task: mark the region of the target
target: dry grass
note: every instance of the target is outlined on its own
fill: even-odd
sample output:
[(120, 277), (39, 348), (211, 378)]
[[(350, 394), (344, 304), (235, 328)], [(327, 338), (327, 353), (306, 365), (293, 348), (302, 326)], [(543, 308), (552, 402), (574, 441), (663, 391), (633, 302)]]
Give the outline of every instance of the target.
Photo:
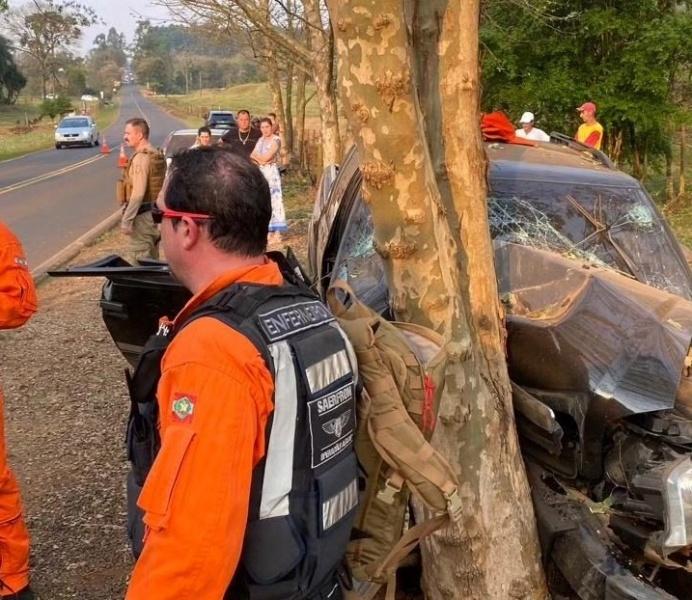
[[(231, 87), (224, 89), (205, 89), (187, 94), (149, 97), (168, 111), (184, 121), (191, 127), (198, 127), (202, 125), (205, 113), (211, 109), (226, 109), (235, 112), (241, 109), (247, 109), (254, 115), (263, 115), (272, 111), (272, 102), (271, 93), (267, 83), (250, 83)], [(306, 116), (309, 121), (309, 126), (317, 125), (319, 118), (319, 109), (315, 97), (306, 106)], [(310, 86), (307, 92), (309, 96), (312, 92)]]

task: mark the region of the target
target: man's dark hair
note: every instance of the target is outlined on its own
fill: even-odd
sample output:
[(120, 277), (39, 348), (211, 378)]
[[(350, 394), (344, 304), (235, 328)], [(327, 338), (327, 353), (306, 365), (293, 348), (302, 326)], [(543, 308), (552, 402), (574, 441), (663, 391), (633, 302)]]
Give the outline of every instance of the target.
[(268, 117), (263, 117), (265, 118), (261, 118), (259, 121), (260, 124), (264, 123), (268, 123), (271, 126), (273, 126), (273, 124), (272, 120)]
[(268, 112), (268, 117), (272, 118), (272, 120), (276, 120), (277, 116), (276, 113), (270, 112), (269, 114)]
[(245, 109), (242, 109), (238, 111), (236, 116), (240, 116), (242, 114), (247, 114), (249, 118), (251, 116), (249, 110)]
[(216, 247), (227, 252), (247, 256), (256, 256), (265, 252), (268, 229), (271, 216), (271, 202), (268, 184), (258, 167), (245, 158), (218, 146), (185, 150), (173, 156), (164, 196), (165, 206), (174, 210), (212, 215), (213, 219), (208, 222), (210, 236)]
[(141, 118), (132, 118), (126, 121), (126, 125), (130, 125), (139, 129), (145, 139), (149, 139), (150, 129), (148, 123), (145, 119)]
[(207, 126), (203, 126), (199, 128), (197, 134), (199, 136), (203, 133), (208, 133), (211, 137), (211, 129)]

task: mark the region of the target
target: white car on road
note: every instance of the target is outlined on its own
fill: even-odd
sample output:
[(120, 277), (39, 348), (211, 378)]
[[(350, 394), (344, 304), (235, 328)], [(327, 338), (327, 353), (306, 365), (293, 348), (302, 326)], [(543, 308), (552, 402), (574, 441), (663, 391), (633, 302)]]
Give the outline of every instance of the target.
[(70, 116), (62, 119), (55, 131), (55, 145), (56, 149), (71, 145), (76, 145), (97, 146), (99, 143), (99, 134), (95, 121), (89, 116)]

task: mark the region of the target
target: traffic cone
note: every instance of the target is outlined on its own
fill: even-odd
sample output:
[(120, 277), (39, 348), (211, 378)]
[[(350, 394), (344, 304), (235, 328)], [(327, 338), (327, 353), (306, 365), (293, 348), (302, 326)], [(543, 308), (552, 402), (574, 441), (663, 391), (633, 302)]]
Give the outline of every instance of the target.
[(105, 136), (106, 135), (102, 136), (101, 151), (100, 149), (101, 154), (109, 154), (111, 153), (111, 149), (108, 145)]
[(118, 168), (124, 169), (127, 167), (128, 161), (127, 155), (125, 153), (124, 149), (124, 145), (121, 144), (118, 159)]

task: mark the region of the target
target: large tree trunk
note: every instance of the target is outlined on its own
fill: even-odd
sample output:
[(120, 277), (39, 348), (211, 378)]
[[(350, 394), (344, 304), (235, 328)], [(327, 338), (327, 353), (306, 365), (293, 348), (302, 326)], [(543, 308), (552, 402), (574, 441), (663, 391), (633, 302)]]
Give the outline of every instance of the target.
[(341, 144), (339, 132), (338, 117), (333, 72), (333, 37), (323, 29), (320, 7), (320, 0), (306, 0), (304, 4), (305, 16), (308, 23), (308, 32), (313, 60), (312, 59), (313, 76), (320, 108), (323, 165), (338, 164), (341, 158)]
[(294, 135), (293, 112), (293, 83), (295, 67), (293, 63), (289, 63), (287, 66), (285, 93), (285, 137), (287, 153), (287, 161), (291, 162), (293, 151), (294, 153)]
[(507, 598), (545, 598), (547, 594), (540, 564), (539, 548), (531, 499), (516, 435), (510, 385), (505, 358), (505, 334), (495, 275), (493, 249), (489, 231), (486, 201), (486, 181), (487, 163), (480, 131), (479, 32), (480, 0), (450, 0), (442, 20), (439, 44), (440, 86), (445, 164), (456, 217), (450, 224), (461, 226), (455, 233), (462, 247), (462, 280), (469, 288), (460, 293), (472, 327), (470, 332), (472, 352), (466, 365), (467, 382), (475, 379), (476, 385), (463, 384), (458, 390), (469, 413), (466, 420), (454, 419), (459, 408), (447, 403), (434, 442), (457, 465), (460, 479), (466, 487), (465, 522), (469, 543), (460, 545), (450, 536), (433, 537), (425, 545), (425, 578), (430, 597), (444, 597), (445, 589), (462, 590), (460, 597)]
[[(282, 164), (285, 164), (288, 151), (285, 138), (286, 126), (284, 105), (282, 87), (278, 67), (278, 62), (274, 51), (271, 42), (262, 39), (263, 60), (265, 68), (268, 74), (268, 81), (270, 90), (272, 97), (272, 107), (278, 121), (279, 127), (279, 135), (281, 144), (280, 155)], [(264, 11), (267, 27), (270, 27), (269, 0), (262, 0), (262, 10)]]
[(269, 85), (272, 97), (272, 107), (278, 121), (279, 127), (279, 135), (281, 142), (281, 161), (284, 165), (290, 152), (289, 148), (287, 147), (285, 134), (286, 132), (286, 122), (283, 95), (280, 77), (276, 60), (273, 53), (269, 52), (269, 57), (266, 64), (269, 77)]
[[(411, 56), (416, 54), (409, 45), (403, 0), (330, 0), (329, 7), (336, 38), (341, 92), (360, 154), (364, 197), (371, 207), (375, 231), (375, 247), (385, 263), (392, 304), (397, 318), (433, 327), (445, 336), (450, 357), (438, 427), (433, 440), (457, 471), (465, 513), (461, 523), (433, 536), (424, 545), (424, 577), (428, 598), (542, 599), (547, 597), (540, 563), (531, 502), (515, 433), (509, 384), (504, 357), (504, 340), (485, 205), (485, 160), (479, 130), (478, 65), (478, 0), (442, 2), (435, 0), (420, 8), (420, 17), (430, 21), (417, 29), (416, 44), (435, 49), (441, 76), (429, 79), (421, 102), (426, 111), (425, 118), (419, 106)], [(436, 179), (449, 177), (449, 187), (441, 194)], [(419, 38), (424, 32), (435, 37), (435, 43)], [(437, 121), (433, 118), (435, 106), (442, 110)]]
[(297, 161), (302, 171), (305, 170), (304, 160), (305, 156), (305, 123), (306, 101), (306, 88), (307, 74), (301, 70), (298, 76), (296, 95), (296, 110), (295, 145), (297, 156)]

